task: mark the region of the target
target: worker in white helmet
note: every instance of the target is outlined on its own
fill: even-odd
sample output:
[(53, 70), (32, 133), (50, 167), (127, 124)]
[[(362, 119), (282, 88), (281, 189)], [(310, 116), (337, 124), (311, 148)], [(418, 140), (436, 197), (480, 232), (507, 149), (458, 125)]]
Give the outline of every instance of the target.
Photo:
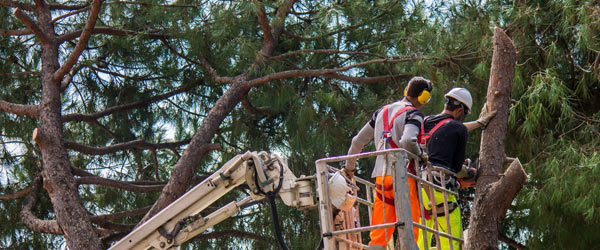
[[(445, 105), (442, 113), (426, 117), (423, 121), (421, 143), (425, 145), (429, 160), (432, 165), (449, 170), (455, 174), (446, 177), (446, 187), (456, 192), (458, 188), (457, 173), (459, 178), (465, 176), (465, 170), (463, 166), (467, 140), (467, 132), (477, 128), (485, 128), (496, 112), (482, 112), (476, 121), (463, 124), (464, 118), (470, 114), (473, 101), (470, 93), (466, 88), (456, 87), (445, 94)], [(460, 214), (457, 199), (454, 195), (448, 194), (447, 198), (450, 226), (450, 231), (448, 230), (444, 211), (444, 201), (443, 194), (436, 189), (434, 193), (437, 215), (437, 228), (441, 231), (451, 234), (459, 239), (462, 232)], [(422, 189), (423, 195), (423, 204), (426, 210), (424, 216), (428, 227), (434, 228), (433, 212), (431, 207), (429, 189)], [(450, 249), (448, 237), (440, 237), (440, 243), (441, 249)], [(439, 172), (434, 171), (431, 181), (440, 186)], [(425, 249), (423, 237), (419, 237), (419, 249)], [(428, 246), (432, 246), (432, 233), (427, 233)], [(454, 249), (461, 249), (459, 241), (452, 241)]]

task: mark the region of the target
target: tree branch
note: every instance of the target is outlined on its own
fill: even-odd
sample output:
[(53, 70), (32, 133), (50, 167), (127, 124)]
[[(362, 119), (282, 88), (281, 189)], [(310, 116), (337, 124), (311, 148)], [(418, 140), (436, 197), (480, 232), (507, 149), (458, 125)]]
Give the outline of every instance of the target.
[(101, 4), (101, 0), (93, 0), (93, 1), (86, 25), (82, 31), (76, 46), (71, 52), (69, 56), (60, 68), (54, 73), (53, 77), (55, 82), (60, 83), (63, 78), (71, 69), (75, 64), (83, 51), (88, 45), (89, 39), (92, 33), (92, 29), (93, 29), (96, 23), (100, 9)]
[(76, 10), (84, 8), (89, 6), (89, 1), (88, 3), (77, 5), (68, 5), (53, 3), (49, 3), (48, 6), (50, 10)]
[(51, 20), (51, 24), (53, 24), (57, 22), (57, 21), (70, 16), (86, 11), (90, 10), (91, 7), (87, 7), (67, 13), (54, 18)]
[(24, 115), (36, 118), (38, 117), (38, 106), (36, 105), (28, 105), (16, 104), (12, 103), (2, 100), (0, 100), (0, 111), (1, 111), (18, 115)]
[[(129, 35), (137, 35), (141, 33), (139, 32), (129, 30), (125, 30), (117, 29), (109, 27), (95, 27), (89, 31), (92, 34), (102, 34), (122, 36)], [(83, 30), (77, 30), (72, 32), (64, 34), (58, 37), (58, 41), (61, 43), (65, 41), (72, 40), (78, 37), (82, 34)], [(169, 38), (172, 36), (165, 34), (151, 33), (149, 34), (143, 34), (144, 38), (151, 39)]]
[(170, 51), (176, 55), (181, 57), (188, 61), (193, 63), (202, 66), (213, 80), (217, 83), (225, 84), (227, 83), (231, 83), (235, 81), (235, 77), (225, 77), (219, 76), (215, 69), (212, 66), (208, 61), (208, 60), (203, 57), (201, 57), (199, 61), (192, 60), (192, 59), (182, 54), (169, 44), (167, 40), (164, 38), (160, 38), (160, 40)]
[(173, 8), (183, 8), (198, 7), (204, 5), (207, 1), (202, 2), (198, 4), (172, 4), (162, 5), (152, 4), (145, 2), (124, 1), (123, 1), (112, 1), (114, 2), (109, 2), (105, 4), (129, 4), (136, 5), (151, 6), (155, 6)]
[(27, 29), (21, 30), (6, 30), (0, 29), (0, 36), (16, 36), (29, 35), (34, 34), (31, 30)]
[(31, 185), (32, 189), (26, 203), (20, 213), (21, 219), (26, 226), (35, 232), (46, 233), (61, 235), (63, 234), (63, 232), (56, 220), (44, 220), (37, 218), (34, 214), (32, 210), (36, 205), (42, 183), (42, 178), (39, 176), (34, 179)]
[(66, 148), (74, 150), (85, 154), (92, 155), (102, 155), (114, 153), (120, 151), (132, 149), (148, 149), (152, 150), (168, 148), (176, 148), (189, 143), (191, 139), (187, 139), (182, 141), (177, 142), (165, 143), (151, 143), (147, 142), (142, 139), (126, 142), (104, 147), (94, 147), (90, 146), (67, 140), (64, 140), (64, 144)]
[(242, 102), (243, 107), (249, 112), (253, 114), (262, 116), (266, 117), (270, 117), (275, 115), (277, 113), (272, 112), (268, 110), (263, 109), (259, 109), (253, 106), (250, 102), (248, 98), (248, 94), (244, 96), (241, 102)]
[(155, 77), (149, 77), (150, 74), (143, 76), (134, 77), (115, 72), (106, 70), (92, 66), (88, 66), (88, 68), (97, 71), (114, 76), (119, 77), (125, 78), (126, 79), (130, 79), (138, 81), (147, 81), (161, 79), (167, 78), (163, 76)]
[(93, 223), (96, 224), (102, 227), (102, 228), (119, 231), (120, 232), (129, 232), (134, 229), (135, 225), (133, 224), (126, 224), (116, 223), (108, 221), (100, 221), (102, 220)]
[(271, 33), (271, 28), (268, 22), (268, 20), (266, 16), (266, 11), (265, 11), (263, 3), (257, 0), (254, 1), (257, 7), (257, 13), (258, 21), (261, 27), (261, 29), (263, 33), (263, 47), (266, 46), (273, 44), (273, 37)]
[(8, 7), (19, 8), (24, 10), (31, 11), (35, 10), (35, 6), (21, 3), (13, 1), (5, 0), (0, 0), (0, 6), (4, 6)]
[(390, 75), (371, 77), (354, 77), (341, 74), (333, 73), (331, 74), (323, 75), (326, 77), (332, 78), (344, 81), (356, 83), (366, 84), (370, 84), (383, 82), (387, 82), (391, 81), (394, 82), (401, 79), (406, 79), (412, 76), (412, 74), (404, 74)]
[(497, 182), (493, 183), (488, 195), (491, 199), (488, 201), (493, 201), (497, 207), (495, 212), (499, 218), (498, 222), (501, 223), (503, 218), (515, 197), (522, 188), (529, 177), (523, 168), (518, 158), (516, 158), (505, 171), (504, 174)]
[(498, 237), (499, 240), (504, 242), (510, 246), (516, 249), (521, 250), (525, 250), (529, 249), (525, 246), (506, 236), (502, 234), (499, 234)]
[(125, 182), (114, 180), (109, 179), (101, 177), (80, 177), (76, 179), (77, 185), (88, 184), (92, 184), (115, 188), (139, 193), (152, 193), (159, 192), (163, 189), (164, 185), (146, 185), (148, 186), (140, 185), (136, 185)]
[(46, 45), (50, 43), (50, 39), (49, 38), (31, 18), (18, 8), (16, 8), (13, 12), (14, 16), (24, 23), (27, 28), (35, 34), (35, 35), (40, 41), (43, 45)]
[(33, 77), (37, 77), (41, 76), (40, 72), (36, 71), (26, 71), (28, 72), (24, 72), (6, 73), (0, 73), (0, 76), (15, 76), (28, 75), (32, 75)]
[(253, 233), (237, 230), (226, 230), (224, 231), (214, 232), (203, 234), (198, 235), (191, 240), (201, 241), (216, 238), (229, 237), (244, 238), (251, 239), (264, 242), (274, 242), (275, 240), (273, 238)]
[(125, 217), (137, 216), (145, 214), (151, 207), (152, 206), (145, 206), (147, 207), (138, 208), (133, 210), (114, 213), (113, 214), (97, 215), (91, 217), (92, 222), (97, 223), (95, 222), (102, 221), (106, 221), (115, 219), (119, 219)]
[[(0, 6), (2, 6), (18, 8), (29, 11), (33, 11), (35, 10), (35, 6), (33, 5), (20, 3), (18, 2), (7, 0), (0, 0)], [(89, 5), (88, 3), (80, 5), (66, 5), (54, 3), (50, 3), (48, 4), (47, 4), (49, 9), (52, 10), (75, 10), (87, 7)]]
[(273, 73), (266, 76), (261, 77), (251, 80), (247, 81), (246, 84), (251, 87), (255, 87), (264, 84), (264, 83), (282, 79), (295, 77), (318, 76), (323, 76), (338, 72), (343, 71), (354, 68), (362, 67), (366, 65), (377, 63), (396, 63), (419, 60), (423, 60), (423, 57), (413, 57), (415, 58), (395, 59), (381, 59), (368, 61), (354, 64), (343, 67), (331, 69), (299, 70), (291, 70)]
[(337, 54), (360, 55), (364, 55), (373, 56), (381, 58), (385, 58), (385, 57), (377, 54), (364, 52), (352, 51), (344, 51), (332, 49), (300, 49), (302, 50), (297, 50), (285, 53), (277, 56), (271, 57), (268, 59), (275, 61), (280, 59), (284, 57), (305, 53), (318, 53)]
[(349, 26), (321, 35), (320, 35), (313, 37), (302, 37), (294, 34), (284, 29), (282, 33), (298, 41), (313, 41), (319, 39), (339, 33), (350, 30), (358, 28), (367, 24), (366, 21), (365, 23), (357, 24), (358, 25)]
[(11, 194), (6, 194), (0, 195), (0, 200), (8, 200), (17, 199), (23, 197), (28, 194), (32, 191), (32, 187), (31, 185), (15, 193)]
[(120, 112), (124, 112), (132, 109), (144, 107), (149, 104), (158, 101), (165, 99), (177, 94), (182, 93), (187, 91), (193, 87), (192, 85), (185, 85), (170, 92), (141, 100), (131, 103), (112, 107), (102, 111), (90, 114), (73, 113), (65, 115), (61, 118), (63, 122), (77, 121), (81, 121), (92, 122), (97, 119), (101, 117)]

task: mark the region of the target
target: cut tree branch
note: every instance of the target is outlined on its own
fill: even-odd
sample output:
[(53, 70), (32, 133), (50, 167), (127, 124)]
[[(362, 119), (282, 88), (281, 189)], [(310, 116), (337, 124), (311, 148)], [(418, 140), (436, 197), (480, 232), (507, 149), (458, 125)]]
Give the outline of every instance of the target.
[(46, 233), (61, 235), (63, 234), (63, 232), (56, 220), (44, 220), (37, 218), (33, 211), (37, 203), (39, 196), (40, 188), (42, 184), (42, 178), (39, 176), (34, 179), (32, 183), (32, 189), (26, 203), (20, 213), (21, 219), (26, 226), (35, 232)]
[(64, 115), (62, 118), (62, 122), (81, 121), (92, 122), (98, 118), (120, 112), (125, 112), (132, 109), (145, 107), (151, 103), (165, 99), (177, 94), (182, 93), (187, 91), (193, 87), (192, 85), (185, 85), (170, 92), (141, 100), (131, 103), (112, 107), (100, 112), (89, 114), (85, 114), (75, 113)]
[(37, 105), (28, 105), (16, 104), (12, 103), (2, 100), (0, 100), (0, 111), (1, 111), (18, 115), (24, 115), (36, 118), (38, 117), (38, 109), (39, 109)]
[(75, 47), (71, 52), (69, 56), (60, 68), (54, 73), (53, 77), (55, 82), (60, 83), (63, 78), (71, 69), (75, 64), (83, 51), (88, 45), (89, 39), (92, 33), (92, 29), (93, 29), (96, 23), (100, 9), (101, 4), (101, 0), (93, 0), (90, 12), (85, 26), (81, 33), (78, 41)]
[(43, 45), (46, 45), (50, 43), (50, 39), (31, 18), (18, 8), (16, 8), (13, 12), (14, 15), (22, 22), (23, 22), (28, 29), (33, 32)]

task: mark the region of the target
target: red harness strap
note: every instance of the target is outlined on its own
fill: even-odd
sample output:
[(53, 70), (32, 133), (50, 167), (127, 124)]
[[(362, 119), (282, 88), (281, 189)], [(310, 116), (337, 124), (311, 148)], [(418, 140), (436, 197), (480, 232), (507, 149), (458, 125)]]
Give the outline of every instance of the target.
[(450, 118), (447, 118), (439, 122), (427, 133), (425, 133), (424, 128), (425, 122), (429, 117), (430, 116), (425, 117), (425, 118), (421, 127), (421, 133), (420, 131), (421, 137), (419, 141), (421, 144), (425, 144), (436, 131), (443, 125), (454, 119)]
[[(383, 110), (383, 129), (384, 137), (389, 143), (392, 149), (393, 148), (398, 148), (398, 147), (392, 139), (391, 141), (391, 128), (393, 127), (393, 123), (396, 117), (409, 110), (416, 109), (415, 107), (411, 106), (406, 106), (395, 113), (391, 120), (391, 121), (388, 122), (388, 113), (389, 105), (386, 105)], [(387, 136), (386, 133), (390, 133)], [(420, 133), (419, 136), (420, 138)]]
[[(447, 118), (439, 122), (427, 133), (424, 132), (424, 128), (425, 122), (429, 117), (430, 116), (425, 117), (425, 118), (421, 127), (421, 139), (419, 140), (421, 144), (425, 144), (430, 138), (437, 130), (438, 129), (445, 124), (454, 119), (450, 118)], [(431, 218), (430, 211), (432, 210), (426, 210), (424, 216), (426, 220), (430, 220)]]

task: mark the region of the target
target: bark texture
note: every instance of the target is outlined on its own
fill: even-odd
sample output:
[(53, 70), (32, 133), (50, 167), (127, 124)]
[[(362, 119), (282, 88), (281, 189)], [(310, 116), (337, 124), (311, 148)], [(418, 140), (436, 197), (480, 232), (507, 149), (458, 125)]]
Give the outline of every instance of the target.
[(514, 159), (504, 175), (500, 178), (505, 160), (504, 142), (507, 125), (516, 60), (516, 49), (510, 38), (500, 29), (496, 27), (494, 31), (494, 47), (490, 77), (487, 94), (487, 104), (488, 110), (496, 110), (497, 114), (482, 134), (480, 150), (480, 174), (477, 181), (475, 198), (473, 205), (465, 249), (498, 249), (498, 231), (504, 216), (510, 204), (527, 179), (527, 175), (518, 159)]
[[(41, 73), (42, 91), (42, 96), (39, 106), (38, 120), (39, 126), (34, 135), (42, 155), (43, 166), (42, 170), (43, 186), (48, 193), (52, 202), (58, 225), (64, 234), (68, 249), (102, 249), (102, 244), (92, 225), (88, 212), (84, 207), (78, 193), (77, 186), (71, 170), (71, 166), (63, 140), (61, 113), (60, 79), (55, 78), (56, 71), (60, 68), (58, 51), (59, 46), (51, 19), (49, 7), (45, 1), (36, 1), (36, 8), (39, 30), (44, 34), (45, 38), (41, 39), (42, 45), (42, 69)], [(95, 0), (95, 4), (98, 9), (101, 1)], [(94, 22), (98, 15), (90, 17)]]

